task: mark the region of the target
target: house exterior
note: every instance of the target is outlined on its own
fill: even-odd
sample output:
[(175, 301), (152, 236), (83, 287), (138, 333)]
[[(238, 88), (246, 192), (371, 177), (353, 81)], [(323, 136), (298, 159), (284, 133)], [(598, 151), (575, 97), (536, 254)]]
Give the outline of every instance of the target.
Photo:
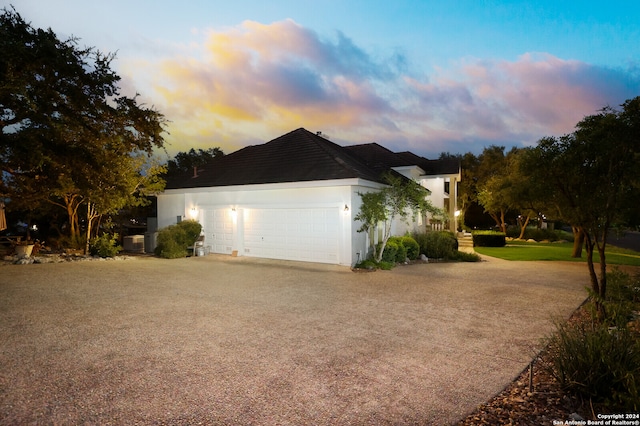
[[(379, 190), (384, 187), (383, 173), (393, 170), (416, 180), (431, 191), (431, 203), (447, 209), (454, 219), (457, 182), (461, 179), (459, 163), (431, 161), (410, 153), (394, 153), (377, 144), (370, 144), (342, 147), (316, 134), (301, 128), (261, 145), (249, 146), (230, 154), (217, 158), (190, 174), (168, 181), (165, 191), (158, 195), (158, 227), (162, 228), (186, 219), (196, 219), (202, 224), (206, 247), (213, 253), (348, 265), (353, 265), (366, 257), (371, 239), (379, 236), (356, 232), (361, 225), (353, 220), (361, 205), (360, 193)], [(393, 224), (393, 234), (401, 235), (406, 232), (425, 230), (431, 225), (428, 217), (420, 217), (408, 226), (397, 219)], [(450, 226), (455, 228), (455, 220), (450, 220)]]

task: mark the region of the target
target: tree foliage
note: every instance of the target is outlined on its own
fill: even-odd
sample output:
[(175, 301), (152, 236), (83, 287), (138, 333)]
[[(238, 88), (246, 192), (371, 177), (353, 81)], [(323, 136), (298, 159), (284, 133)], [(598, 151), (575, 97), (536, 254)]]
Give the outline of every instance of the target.
[(459, 188), (460, 194), (460, 204), (462, 212), (462, 219), (464, 222), (464, 213), (475, 203), (480, 204), (494, 221), (496, 226), (502, 229), (506, 227), (505, 217), (508, 209), (501, 197), (500, 189), (506, 166), (505, 147), (493, 145), (485, 148), (481, 154), (476, 156), (472, 153), (468, 153), (461, 157), (462, 177)]
[[(520, 230), (519, 238), (523, 238), (531, 219), (542, 214), (545, 209), (545, 203), (546, 191), (540, 180), (531, 178), (528, 167), (531, 148), (512, 148), (500, 162), (502, 166), (501, 170), (495, 173), (478, 186), (480, 190), (478, 194), (478, 200), (500, 226), (500, 231), (507, 233), (507, 225), (505, 219), (506, 213), (510, 211), (518, 214), (516, 222)], [(536, 167), (543, 167), (539, 163)]]
[(429, 191), (416, 182), (399, 175), (388, 174), (384, 177), (388, 185), (376, 192), (359, 193), (362, 200), (362, 204), (358, 213), (354, 218), (355, 221), (360, 221), (361, 225), (357, 232), (365, 232), (369, 233), (377, 228), (379, 223), (382, 223), (384, 228), (382, 240), (379, 246), (372, 239), (371, 244), (372, 255), (376, 262), (380, 262), (386, 245), (391, 235), (392, 222), (396, 218), (407, 221), (410, 216), (429, 212), (436, 215), (443, 215), (441, 211), (432, 205), (427, 199)]
[(201, 149), (196, 150), (192, 147), (189, 151), (177, 153), (174, 158), (168, 161), (167, 166), (167, 177), (180, 175), (191, 172), (198, 167), (207, 163), (215, 158), (223, 156), (224, 152), (218, 147), (213, 147), (205, 150)]
[[(640, 145), (640, 96), (624, 103), (621, 110), (606, 107), (597, 114), (588, 116), (578, 123), (574, 132), (558, 138), (548, 137), (541, 140), (529, 158), (531, 178), (541, 181), (549, 190), (547, 197), (556, 214), (579, 231), (584, 237), (592, 288), (595, 297), (604, 300), (606, 296), (606, 249), (608, 234), (615, 224), (626, 219), (640, 195), (639, 175)], [(600, 262), (599, 275), (595, 269), (593, 255), (596, 250), (599, 254)], [(544, 168), (535, 167), (535, 163), (544, 164)]]
[(70, 237), (80, 239), (79, 214), (86, 211), (89, 228), (93, 219), (131, 203), (141, 202), (138, 197), (163, 187), (158, 175), (162, 169), (148, 161), (154, 149), (163, 147), (164, 116), (156, 110), (139, 105), (137, 99), (121, 95), (118, 86), (119, 77), (110, 67), (115, 55), (104, 54), (93, 48), (79, 48), (77, 39), (60, 40), (52, 30), (35, 29), (14, 10), (4, 8), (0, 17), (0, 122), (1, 195), (10, 199), (9, 208), (41, 209), (47, 203), (63, 208), (68, 217)]

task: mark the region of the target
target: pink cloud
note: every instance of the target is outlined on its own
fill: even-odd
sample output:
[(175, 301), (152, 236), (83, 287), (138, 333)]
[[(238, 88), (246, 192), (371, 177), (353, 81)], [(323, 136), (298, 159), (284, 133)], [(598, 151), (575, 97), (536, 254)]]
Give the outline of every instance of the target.
[(543, 54), (524, 54), (515, 61), (468, 59), (424, 77), (398, 71), (406, 69), (406, 59), (399, 54), (376, 60), (340, 32), (334, 39), (327, 39), (291, 20), (267, 24), (247, 21), (235, 28), (206, 32), (205, 39), (163, 59), (130, 61), (125, 68), (129, 76), (171, 121), (169, 141), (176, 151), (191, 148), (220, 146), (227, 152), (258, 141), (266, 141), (298, 127), (324, 131), (340, 143), (381, 142), (393, 149), (415, 151), (419, 153), (480, 151), (487, 144), (532, 144), (543, 136), (567, 133), (583, 117), (608, 104), (616, 105), (637, 94), (640, 80), (637, 71), (607, 69)]
[(411, 119), (418, 120), (422, 117), (429, 121), (435, 137), (447, 134), (454, 136), (456, 142), (477, 140), (488, 143), (505, 144), (533, 144), (543, 136), (564, 134), (572, 131), (576, 123), (586, 115), (592, 114), (607, 104), (616, 105), (633, 96), (640, 80), (624, 71), (603, 68), (577, 61), (565, 60), (546, 54), (526, 54), (514, 61), (467, 60), (446, 73), (454, 76), (443, 77), (444, 71), (439, 72), (431, 82), (422, 82), (412, 79), (406, 79), (407, 85), (415, 95), (413, 108), (418, 111)]

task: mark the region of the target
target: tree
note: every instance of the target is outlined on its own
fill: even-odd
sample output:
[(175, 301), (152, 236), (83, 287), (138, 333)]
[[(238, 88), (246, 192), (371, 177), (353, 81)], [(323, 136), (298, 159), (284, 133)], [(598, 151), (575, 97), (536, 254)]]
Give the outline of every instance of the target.
[(200, 149), (196, 151), (193, 147), (187, 152), (180, 152), (175, 155), (174, 159), (168, 161), (167, 166), (167, 177), (180, 175), (191, 172), (198, 167), (207, 163), (213, 159), (224, 155), (224, 152), (218, 147), (213, 147), (206, 150)]
[(520, 212), (517, 222), (520, 228), (520, 233), (518, 238), (522, 239), (530, 220), (537, 216), (539, 225), (544, 217), (552, 217), (551, 215), (542, 213), (548, 211), (548, 192), (543, 182), (539, 179), (533, 178), (529, 171), (529, 165), (532, 164), (539, 169), (544, 170), (544, 165), (537, 163), (531, 161), (532, 152), (532, 148), (524, 148), (513, 151), (508, 157), (508, 173), (510, 184), (507, 195), (510, 200), (510, 206)]
[[(550, 197), (559, 215), (584, 235), (585, 246), (592, 290), (601, 316), (605, 315), (603, 302), (606, 297), (606, 247), (609, 231), (616, 222), (624, 219), (631, 205), (630, 200), (638, 200), (638, 161), (640, 157), (640, 97), (624, 102), (622, 111), (607, 107), (597, 114), (586, 117), (578, 123), (573, 133), (559, 138), (543, 138), (535, 149), (536, 154), (533, 158), (545, 165), (544, 170), (538, 170), (534, 178), (543, 180), (551, 192)], [(593, 255), (596, 250), (599, 255), (599, 276), (595, 269)]]
[(520, 229), (519, 238), (523, 238), (527, 227), (533, 217), (541, 217), (546, 201), (546, 190), (539, 179), (532, 179), (528, 169), (528, 164), (534, 164), (529, 160), (531, 148), (512, 148), (505, 157), (502, 170), (489, 177), (487, 181), (478, 186), (482, 188), (478, 194), (478, 200), (495, 219), (499, 219), (502, 231), (506, 233), (506, 224), (504, 219), (506, 212), (510, 211), (519, 213), (516, 221)]
[(569, 134), (560, 138), (548, 137), (542, 138), (538, 143), (537, 147), (525, 151), (520, 163), (520, 167), (524, 175), (528, 176), (530, 182), (536, 186), (537, 190), (535, 197), (540, 210), (548, 217), (555, 220), (561, 220), (567, 223), (572, 227), (574, 242), (571, 256), (575, 258), (581, 258), (584, 242), (584, 234), (582, 228), (574, 225), (571, 221), (570, 211), (576, 207), (569, 203), (570, 198), (563, 196), (563, 191), (558, 190), (558, 185), (562, 184), (567, 188), (581, 186), (582, 176), (571, 174), (570, 169), (572, 161), (581, 161), (577, 158), (572, 160), (567, 152), (563, 157), (559, 146), (568, 144)]
[(500, 229), (506, 233), (506, 214), (510, 207), (504, 193), (501, 189), (506, 183), (507, 167), (507, 161), (504, 151), (505, 147), (501, 146), (491, 146), (484, 149), (482, 153), (478, 158), (478, 162), (473, 179), (475, 183), (475, 200), (484, 207), (486, 213), (490, 215)]
[(428, 190), (416, 182), (403, 176), (389, 173), (385, 176), (386, 186), (379, 191), (357, 194), (361, 196), (362, 204), (358, 213), (354, 218), (355, 221), (360, 221), (361, 225), (357, 232), (369, 233), (377, 228), (379, 223), (384, 223), (383, 237), (379, 249), (372, 237), (371, 241), (373, 258), (376, 262), (380, 262), (386, 245), (391, 235), (391, 226), (394, 219), (399, 218), (406, 222), (410, 214), (414, 216), (420, 213), (445, 214), (430, 203), (426, 198), (429, 194)]
[(86, 209), (89, 222), (105, 212), (109, 212), (143, 192), (145, 183), (161, 183), (154, 177), (155, 169), (145, 170), (143, 157), (150, 158), (154, 149), (163, 147), (164, 117), (160, 112), (138, 104), (137, 99), (119, 95), (119, 78), (111, 69), (113, 54), (103, 54), (93, 48), (79, 48), (75, 37), (61, 42), (52, 30), (33, 29), (16, 11), (4, 8), (0, 17), (0, 118), (0, 155), (2, 171), (0, 194), (9, 198), (16, 207), (27, 204), (32, 209), (42, 208), (43, 202), (62, 207), (68, 216), (70, 237), (80, 241), (80, 212)]

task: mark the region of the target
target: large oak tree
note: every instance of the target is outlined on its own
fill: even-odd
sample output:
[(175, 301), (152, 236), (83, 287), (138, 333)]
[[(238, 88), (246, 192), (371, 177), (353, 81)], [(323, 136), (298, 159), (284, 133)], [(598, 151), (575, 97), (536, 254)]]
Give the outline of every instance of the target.
[(102, 214), (112, 212), (128, 204), (139, 202), (137, 197), (162, 188), (162, 181), (156, 177), (162, 170), (147, 161), (155, 148), (162, 148), (165, 119), (161, 113), (138, 103), (137, 98), (121, 95), (118, 84), (120, 77), (110, 68), (115, 55), (102, 53), (94, 48), (79, 47), (77, 39), (60, 40), (53, 31), (33, 28), (13, 9), (4, 8), (0, 17), (0, 163), (2, 169), (0, 195), (9, 199), (8, 208), (34, 210), (45, 202), (62, 207), (68, 216), (69, 235), (80, 241), (80, 214), (86, 214), (89, 229), (93, 220)]
[[(640, 171), (640, 96), (625, 102), (621, 111), (608, 107), (596, 114), (588, 116), (578, 123), (574, 133), (557, 138), (549, 137), (541, 140), (530, 156), (530, 168), (531, 178), (543, 182), (548, 190), (547, 198), (559, 216), (583, 235), (592, 290), (601, 313), (604, 314), (604, 306), (601, 302), (606, 299), (606, 249), (608, 236), (613, 227), (627, 218), (629, 210), (636, 208), (640, 193), (639, 179)], [(599, 254), (599, 274), (594, 263), (594, 252)]]

